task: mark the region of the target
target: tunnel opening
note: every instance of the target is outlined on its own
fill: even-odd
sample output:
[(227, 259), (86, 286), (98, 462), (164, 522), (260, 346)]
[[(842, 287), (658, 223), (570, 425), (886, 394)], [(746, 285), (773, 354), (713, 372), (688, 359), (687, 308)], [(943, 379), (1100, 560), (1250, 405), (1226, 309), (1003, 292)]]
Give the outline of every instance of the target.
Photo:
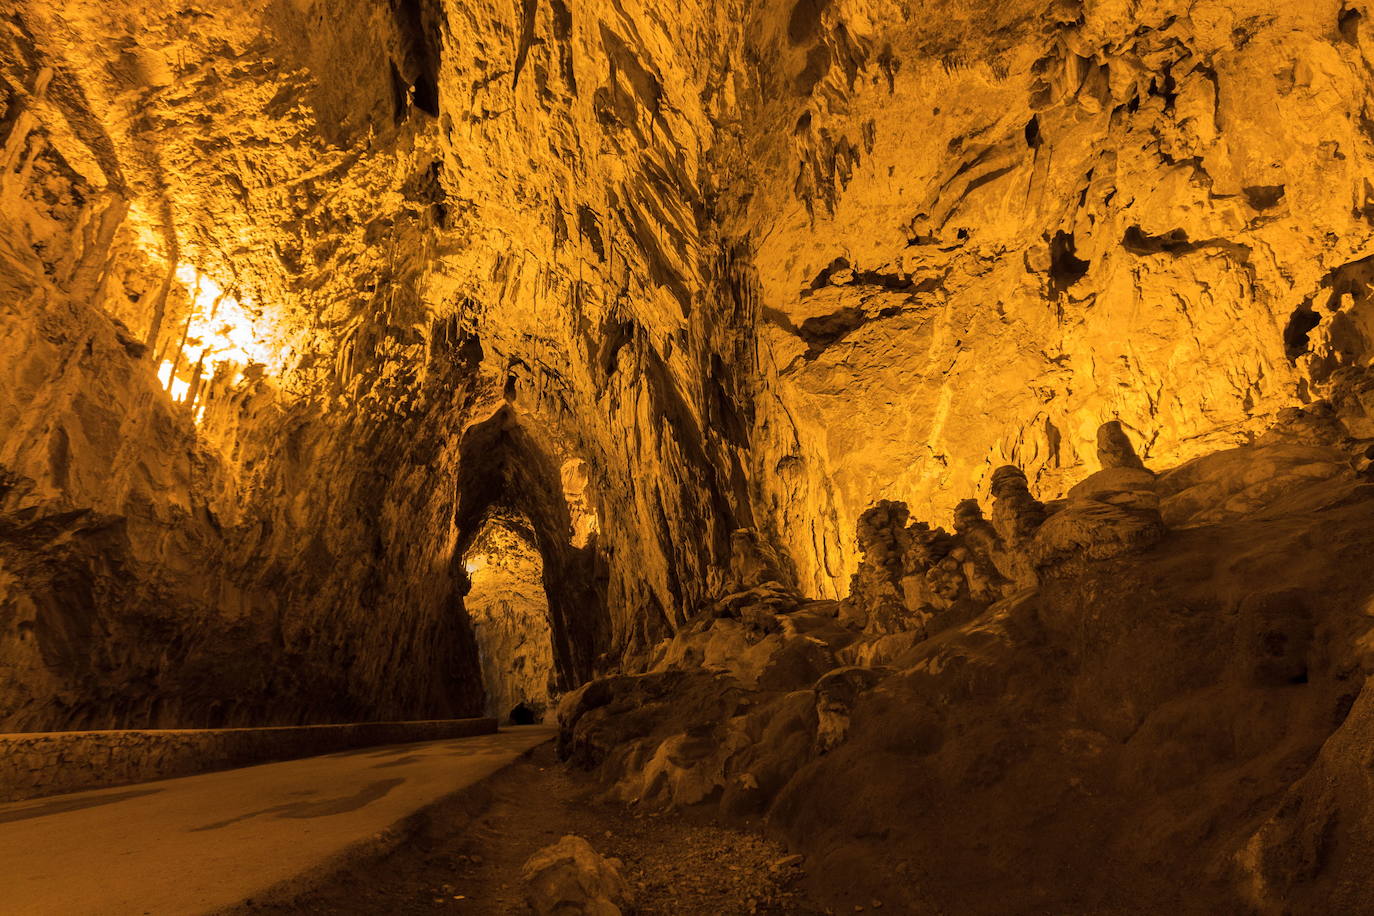
[[(515, 708), (535, 709), (534, 699), (549, 702), (556, 694), (578, 687), (592, 677), (597, 659), (609, 649), (610, 627), (606, 605), (606, 562), (598, 547), (596, 516), (591, 509), (589, 487), (580, 461), (554, 462), (555, 446), (524, 425), (515, 408), (507, 404), (463, 434), (458, 472), (455, 563), (461, 563), (464, 588), (457, 601), (477, 632), (478, 654), (514, 648), (517, 642), (492, 642), (500, 627), (492, 622), (491, 613), (503, 600), (528, 623), (527, 634), (533, 640), (535, 603), (543, 599), (549, 656), (543, 676), (549, 686), (543, 697), (517, 695), (498, 683), (486, 709), (504, 719), (529, 714)], [(489, 655), (483, 665), (485, 680), (488, 671), (514, 672), (515, 658)], [(538, 660), (531, 648), (525, 655), (526, 670)], [(518, 578), (520, 594), (532, 597), (513, 599)], [(536, 684), (537, 675), (530, 675), (521, 683)], [(487, 592), (487, 578), (500, 587)], [(507, 588), (505, 599), (495, 592)], [(495, 557), (503, 559), (490, 569)]]
[(527, 518), (502, 514), (487, 518), (463, 558), (470, 585), (464, 603), (474, 633), (485, 696), (485, 714), (511, 724), (531, 724), (544, 720), (556, 694), (549, 603), (544, 587), (544, 565)]

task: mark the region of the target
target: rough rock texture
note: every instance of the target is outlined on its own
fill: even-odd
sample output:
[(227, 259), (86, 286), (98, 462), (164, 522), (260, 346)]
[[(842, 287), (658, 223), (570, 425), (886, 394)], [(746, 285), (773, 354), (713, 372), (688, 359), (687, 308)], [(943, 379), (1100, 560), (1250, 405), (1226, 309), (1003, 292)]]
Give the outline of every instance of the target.
[(1116, 419), (1151, 465), (1161, 468), (1248, 440), (1296, 400), (1315, 401), (1345, 372), (1362, 373), (1371, 355), (1369, 160), (1370, 8), (1352, 0), (1273, 4), (1262, 0), (834, 1), (757, 5), (745, 42), (761, 70), (746, 94), (738, 169), (750, 178), (726, 212), (750, 242), (761, 295), (761, 366), (769, 378), (759, 402), (761, 483), (808, 592), (838, 597), (859, 559), (849, 535), (851, 523), (874, 499), (902, 500), (921, 518), (944, 518), (959, 498), (986, 491), (993, 468), (1018, 464), (1043, 496), (1057, 497), (1091, 465), (1099, 424)]
[(549, 649), (532, 610), (519, 634), (538, 634), (572, 759), (602, 767), (616, 798), (659, 807), (714, 802), (808, 840), (838, 874), (897, 875), (950, 910), (993, 909), (1013, 896), (1043, 910), (1260, 906), (1358, 896), (1364, 630), (1374, 454), (1374, 37), (1367, 0), (672, 0), (332, 3), (325, 0), (8, 0), (0, 15), (0, 729), (287, 723), (458, 715), (511, 702), (516, 685), (482, 675), (514, 662), (514, 630), (479, 646), (468, 559), (502, 519), (538, 554)]
[[(1119, 466), (1093, 474), (1033, 532), (1024, 549), (1043, 557), (1047, 532), (1066, 545), (1059, 519), (1074, 517), (1072, 549), (1026, 589), (1005, 581), (999, 595), (970, 596), (979, 568), (967, 504), (957, 534), (939, 538), (946, 560), (963, 551), (966, 561), (949, 570), (949, 606), (932, 603), (936, 590), (907, 592), (907, 629), (894, 631), (890, 607), (902, 593), (867, 586), (902, 574), (929, 528), (906, 522), (906, 507), (888, 504), (862, 518), (860, 540), (869, 546), (850, 602), (869, 602), (869, 612), (840, 615), (832, 602), (804, 602), (788, 612), (751, 609), (687, 626), (648, 659), (643, 672), (594, 681), (563, 699), (560, 750), (572, 763), (595, 768), (611, 797), (652, 810), (706, 804), (729, 817), (760, 818), (808, 858), (808, 867), (846, 905), (878, 896), (901, 912), (1018, 913), (1294, 912), (1369, 911), (1368, 719), (1371, 587), (1365, 561), (1374, 547), (1374, 483), (1353, 472), (1348, 447), (1320, 449), (1329, 473), (1311, 477), (1301, 465), (1273, 475), (1272, 446), (1245, 446), (1185, 465), (1160, 479), (1183, 477), (1235, 510), (1218, 519), (1221, 506), (1204, 500), (1167, 532), (1155, 510), (1149, 542), (1134, 541), (1140, 509), (1127, 502), (1120, 518), (1088, 515), (1084, 504), (1116, 509), (1121, 494), (1155, 496), (1153, 474)], [(1268, 470), (1269, 491), (1234, 504), (1232, 477), (1248, 479)], [(874, 548), (904, 543), (905, 556)]]
[[(727, 7), (634, 5), (575, 13), (562, 3), (490, 6), (411, 0), (389, 4), (105, 2), (10, 3), (3, 18), (3, 180), (0, 491), (4, 518), (0, 584), (0, 728), (237, 723), (475, 712), (484, 705), (472, 632), (463, 612), (461, 557), (490, 512), (515, 511), (531, 520), (549, 584), (556, 669), (564, 686), (586, 679), (606, 652), (663, 635), (683, 620), (729, 557), (729, 534), (750, 518), (741, 451), (750, 421), (736, 390), (751, 367), (742, 292), (715, 236), (704, 166), (735, 18)], [(241, 347), (218, 326), (234, 317)]]
[[(4, 21), (4, 379), (5, 564), (25, 571), (5, 592), (4, 691), (9, 726), (313, 719), (343, 696), (350, 716), (473, 710), (482, 704), (456, 557), (494, 505), (528, 515), (556, 595), (549, 614), (563, 686), (673, 631), (721, 591), (736, 529), (754, 529), (806, 595), (839, 599), (860, 563), (851, 525), (875, 499), (901, 500), (923, 517), (945, 517), (961, 496), (991, 489), (991, 469), (1012, 461), (1050, 498), (1078, 476), (1102, 422), (1114, 419), (1157, 467), (1246, 440), (1294, 403), (1326, 396), (1370, 420), (1369, 210), (1364, 199), (1367, 16), (1360, 4), (1092, 0), (771, 3), (487, 4), (441, 0), (345, 7), (317, 2), (179, 5), (172, 0), (12, 3)], [(226, 656), (262, 658), (258, 672), (221, 670)]]
[(476, 538), (464, 561), (472, 585), (463, 602), (473, 625), (486, 698), (487, 714), (507, 721), (514, 713), (531, 721), (541, 718), (551, 703), (550, 683), (554, 680), (553, 651), (549, 622), (549, 604), (543, 588), (542, 564), (526, 524), (508, 522), (489, 524)]
[(584, 838), (569, 835), (534, 854), (522, 867), (522, 879), (527, 886), (526, 898), (530, 911), (538, 916), (620, 916), (629, 896), (628, 888), (620, 873), (620, 862), (600, 856)]

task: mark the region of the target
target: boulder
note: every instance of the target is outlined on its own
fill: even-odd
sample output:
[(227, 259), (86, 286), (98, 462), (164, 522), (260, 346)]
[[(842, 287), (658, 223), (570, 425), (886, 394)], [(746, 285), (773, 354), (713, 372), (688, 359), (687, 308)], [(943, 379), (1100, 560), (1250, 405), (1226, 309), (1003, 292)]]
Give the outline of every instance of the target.
[(1104, 469), (1088, 477), (1070, 489), (1062, 509), (1049, 517), (1037, 531), (1029, 551), (1037, 570), (1042, 571), (1075, 559), (1104, 559), (1144, 549), (1158, 542), (1167, 530), (1161, 515), (1157, 477), (1137, 461), (1130, 462), (1134, 455), (1117, 424), (1105, 424), (1099, 432), (1099, 451), (1104, 454)]
[(1071, 502), (1063, 511), (1052, 516), (1038, 532), (1030, 549), (1032, 559), (1037, 569), (1043, 573), (1074, 560), (1100, 560), (1142, 550), (1154, 545), (1163, 538), (1167, 530), (1157, 509), (1130, 508), (1094, 499), (1083, 499)]
[(1033, 587), (1036, 583), (1036, 574), (1026, 551), (1036, 532), (1047, 519), (1046, 507), (1031, 495), (1025, 473), (1018, 467), (1006, 465), (993, 472), (991, 488), (994, 499), (991, 523), (1005, 548), (999, 555), (994, 556), (999, 572), (1018, 587)]
[(525, 898), (532, 912), (540, 916), (620, 916), (628, 910), (629, 890), (621, 874), (620, 860), (606, 858), (598, 854), (584, 838), (568, 835), (532, 855), (522, 866), (521, 878), (525, 888)]
[(816, 750), (824, 754), (844, 741), (848, 733), (853, 706), (860, 695), (876, 686), (889, 672), (886, 668), (842, 667), (829, 672), (818, 680), (815, 686), (817, 723)]
[(1100, 465), (1104, 470), (1118, 468), (1144, 470), (1144, 464), (1137, 455), (1129, 439), (1119, 421), (1114, 420), (1100, 425), (1097, 434), (1097, 453)]

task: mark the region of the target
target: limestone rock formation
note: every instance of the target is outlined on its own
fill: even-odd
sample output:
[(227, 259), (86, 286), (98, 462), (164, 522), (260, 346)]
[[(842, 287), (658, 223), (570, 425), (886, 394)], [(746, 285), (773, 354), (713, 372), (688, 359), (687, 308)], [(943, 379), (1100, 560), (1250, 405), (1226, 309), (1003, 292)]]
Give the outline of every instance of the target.
[(536, 852), (522, 867), (521, 876), (527, 888), (526, 899), (531, 912), (539, 916), (620, 916), (625, 910), (630, 893), (620, 873), (620, 862), (598, 855), (585, 839), (575, 836), (565, 836), (557, 842)]
[(703, 804), (725, 817), (759, 818), (807, 849), (809, 868), (896, 887), (913, 910), (1063, 912), (1356, 910), (1369, 894), (1365, 735), (1374, 453), (1374, 40), (1369, 0), (520, 0), (290, 0), (9, 0), (0, 7), (0, 731), (284, 724), (557, 712), (566, 759), (596, 773), (609, 797), (656, 811)]
[(1103, 469), (1070, 488), (1060, 509), (1037, 529), (1029, 549), (1033, 561), (1041, 573), (1080, 558), (1102, 559), (1147, 548), (1161, 541), (1165, 531), (1154, 474), (1145, 468), (1119, 424), (1115, 421), (1102, 425), (1098, 434), (1098, 454)]
[[(915, 618), (907, 632), (875, 635), (852, 613), (822, 625), (801, 622), (808, 610), (781, 613), (781, 632), (804, 632), (828, 646), (838, 663), (823, 674), (767, 684), (674, 647), (703, 639), (725, 620), (671, 637), (660, 672), (594, 681), (559, 711), (564, 754), (577, 765), (593, 767), (616, 799), (650, 808), (707, 804), (730, 816), (758, 816), (807, 853), (810, 872), (883, 892), (891, 904), (915, 913), (928, 906), (963, 912), (1242, 911), (1337, 899), (1358, 912), (1369, 883), (1355, 860), (1367, 842), (1365, 789), (1348, 786), (1361, 765), (1362, 687), (1370, 662), (1369, 587), (1361, 558), (1374, 548), (1374, 488), (1347, 467), (1257, 496), (1244, 513), (1222, 516), (1209, 504), (1199, 514), (1223, 520), (1153, 532), (1150, 550), (1122, 542), (1122, 527), (1079, 524), (1074, 556), (1030, 589), (976, 604), (941, 629)], [(1154, 494), (1152, 473), (1117, 466), (1089, 476), (1039, 528), (1033, 544), (1061, 517), (1092, 518), (1088, 504), (1142, 514)], [(906, 509), (887, 503), (859, 523), (873, 550), (860, 571), (860, 583), (902, 571), (888, 547), (930, 532), (908, 525)], [(1222, 477), (1257, 477), (1268, 467), (1265, 447), (1244, 447), (1213, 456)], [(975, 549), (979, 513), (965, 501), (950, 550)], [(1069, 873), (1074, 880), (1044, 882), (1043, 875)], [(1226, 504), (1229, 487), (1216, 487), (1213, 498)], [(1317, 536), (1331, 553), (1305, 548)]]
[(1113, 420), (1100, 426), (1097, 433), (1097, 455), (1100, 466), (1104, 470), (1119, 468), (1141, 470), (1145, 467), (1135, 450), (1119, 421)]

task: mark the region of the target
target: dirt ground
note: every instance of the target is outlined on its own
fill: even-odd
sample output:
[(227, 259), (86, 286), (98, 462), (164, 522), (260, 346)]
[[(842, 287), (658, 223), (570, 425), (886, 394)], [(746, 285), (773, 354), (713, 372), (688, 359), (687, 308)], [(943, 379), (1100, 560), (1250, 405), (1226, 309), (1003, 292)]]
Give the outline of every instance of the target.
[(559, 764), (549, 743), (489, 780), (490, 800), (466, 827), (423, 847), (412, 843), (384, 858), (346, 871), (291, 905), (255, 908), (256, 912), (328, 914), (391, 914), (446, 913), (483, 916), (527, 913), (520, 878), (521, 866), (532, 853), (570, 833), (587, 839), (600, 854), (621, 859), (638, 916), (730, 916), (734, 914), (769, 914), (773, 916), (817, 916), (831, 911), (808, 898), (804, 862), (780, 845), (751, 832), (718, 826), (687, 815), (639, 816), (620, 806), (595, 801), (591, 778)]

